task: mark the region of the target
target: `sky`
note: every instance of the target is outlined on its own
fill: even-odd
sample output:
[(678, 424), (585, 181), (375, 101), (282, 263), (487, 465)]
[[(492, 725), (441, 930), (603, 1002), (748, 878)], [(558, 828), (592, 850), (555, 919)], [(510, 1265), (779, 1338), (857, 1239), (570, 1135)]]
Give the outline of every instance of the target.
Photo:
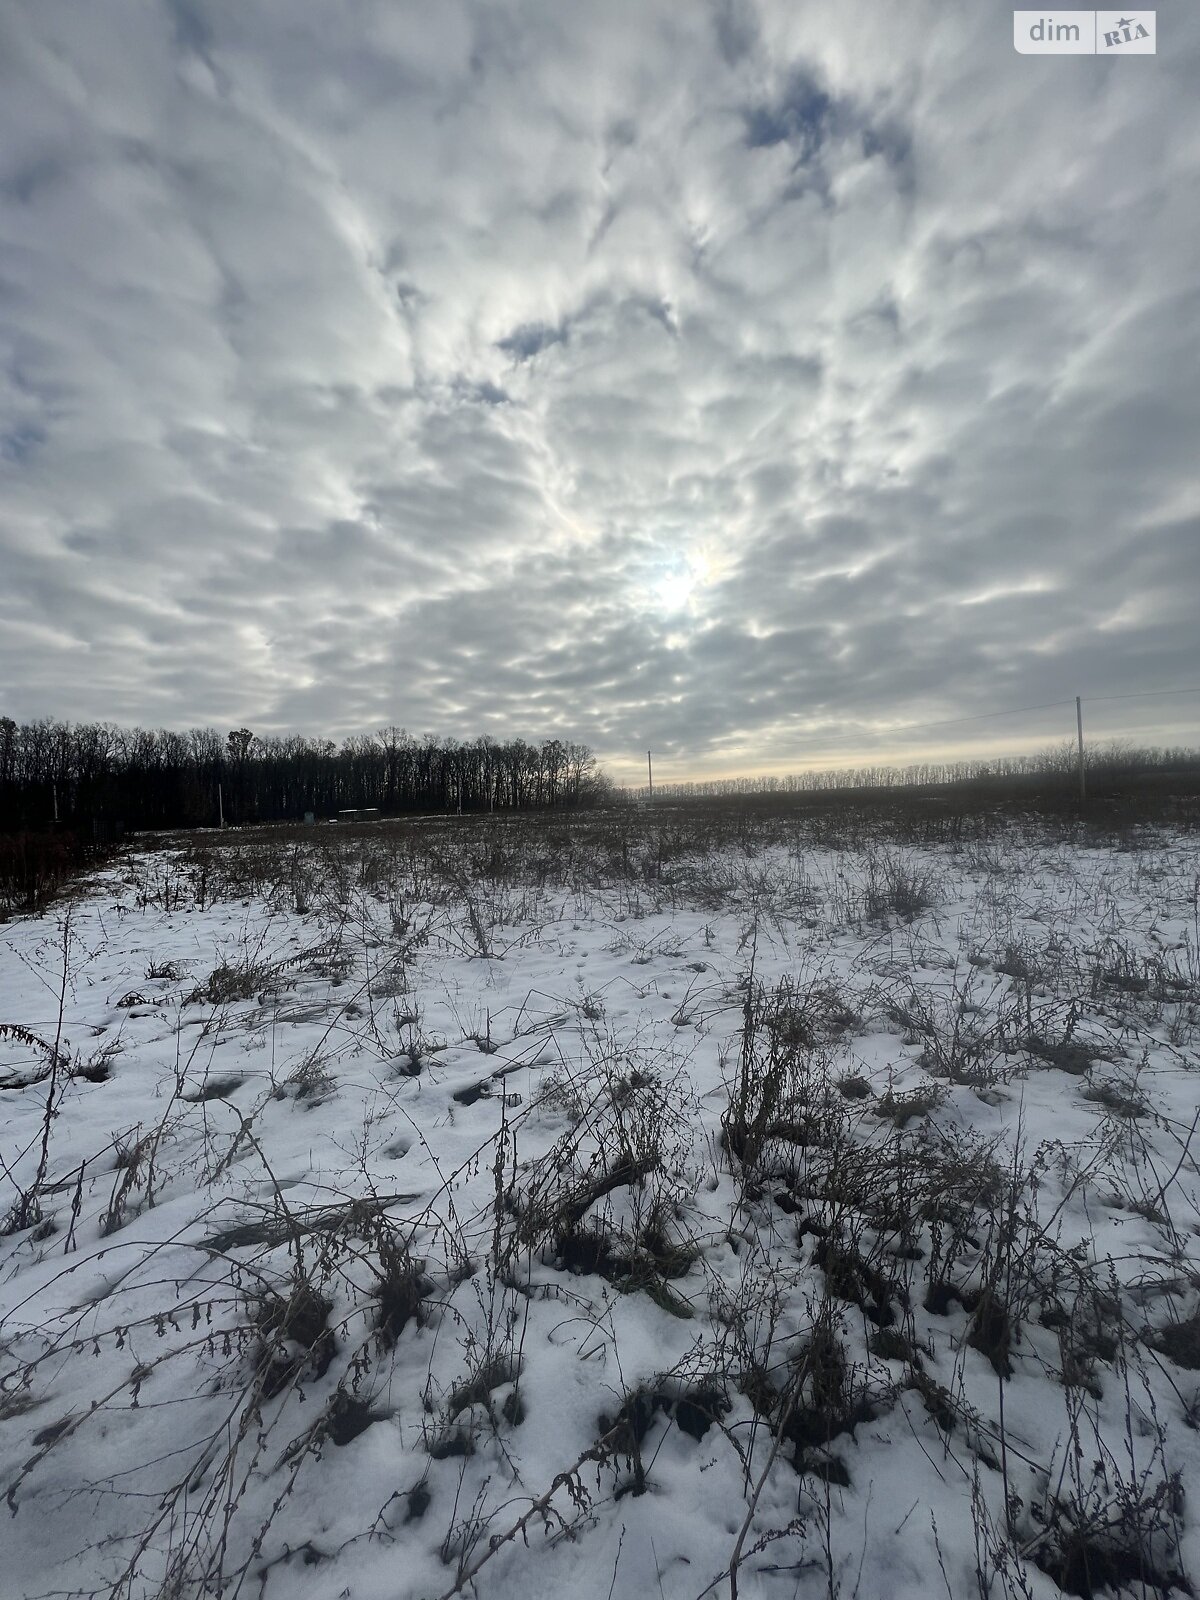
[(910, 726), (1084, 696), (1147, 695), (1108, 707), (1104, 730), (1200, 745), (1200, 694), (1157, 700), (1149, 692), (1200, 685), (1200, 11), (1181, 0), (1158, 10), (1158, 55), (1119, 59), (1017, 55), (1010, 12), (988, 1), (725, 0), (0, 0), (0, 708), (9, 714), (344, 736), (397, 723), (416, 733), (581, 738), (623, 779), (654, 749), (657, 775), (689, 777), (1042, 744), (1074, 733), (1074, 706), (917, 733)]

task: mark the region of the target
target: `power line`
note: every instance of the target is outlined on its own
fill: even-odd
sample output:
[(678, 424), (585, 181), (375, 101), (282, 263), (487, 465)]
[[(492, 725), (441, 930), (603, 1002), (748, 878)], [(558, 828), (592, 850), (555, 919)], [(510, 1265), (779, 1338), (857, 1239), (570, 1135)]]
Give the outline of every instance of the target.
[[(1036, 704), (921, 722), (849, 729), (840, 732), (816, 733), (801, 737), (801, 747), (823, 749), (828, 745), (846, 741), (859, 742), (902, 734), (963, 725), (1049, 709), (1060, 709), (1076, 705), (1076, 696)], [(1200, 693), (1200, 686), (1102, 696), (1085, 695), (1081, 698), (1089, 705), (1150, 698), (1182, 696)]]
[(1042, 703), (1035, 705), (1018, 707), (920, 723), (896, 724), (873, 728), (863, 727), (852, 731), (810, 736), (822, 743), (843, 739), (856, 740), (866, 738), (939, 728), (1027, 713), (1044, 709), (1055, 709), (1073, 705), (1074, 698)]
[[(898, 724), (813, 736), (822, 743), (843, 739), (858, 739), (940, 728), (1029, 713), (1047, 709), (1057, 709), (1075, 705), (1075, 696), (1048, 702), (925, 722)], [(1082, 697), (1089, 704), (1105, 703), (1137, 699), (1200, 694), (1199, 687), (1149, 691), (1117, 695), (1098, 696), (1086, 695)]]
[(1090, 703), (1104, 703), (1146, 698), (1160, 698), (1200, 694), (1200, 685), (1196, 687), (1101, 696), (1088, 695), (1083, 697)]
[(960, 723), (977, 721), (1072, 705), (1073, 699), (1064, 699), (1034, 705), (976, 714), (919, 724), (896, 725), (887, 729), (888, 732), (921, 731), (931, 728), (955, 725)]

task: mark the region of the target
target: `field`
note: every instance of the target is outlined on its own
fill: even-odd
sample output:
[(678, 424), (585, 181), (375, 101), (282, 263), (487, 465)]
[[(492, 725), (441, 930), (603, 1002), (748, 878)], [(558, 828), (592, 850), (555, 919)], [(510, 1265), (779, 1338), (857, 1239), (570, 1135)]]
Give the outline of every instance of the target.
[(1200, 855), (1183, 825), (1092, 826), (1072, 819), (662, 808), (536, 818), (458, 819), (144, 838), (67, 897), (0, 928), (0, 1494), (5, 1495), (2, 1595), (239, 1596), (263, 1600), (661, 1596), (661, 1600), (1192, 1594), (1200, 1567)]

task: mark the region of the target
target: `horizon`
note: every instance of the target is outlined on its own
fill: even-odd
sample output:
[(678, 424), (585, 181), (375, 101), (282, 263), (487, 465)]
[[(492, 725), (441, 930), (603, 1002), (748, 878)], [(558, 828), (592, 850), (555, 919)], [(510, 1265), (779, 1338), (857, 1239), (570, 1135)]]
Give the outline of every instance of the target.
[[(697, 773), (678, 769), (681, 758), (662, 760), (654, 753), (654, 789), (773, 780), (782, 783), (815, 775), (853, 779), (856, 773), (879, 772), (898, 774), (921, 767), (963, 768), (995, 762), (1064, 760), (1069, 767), (1078, 764), (1074, 701), (1049, 707), (1019, 708), (1017, 712), (983, 714), (976, 722), (1025, 714), (1062, 716), (1069, 706), (1072, 729), (1038, 739), (1016, 736), (1000, 738), (983, 731), (975, 742), (886, 747), (865, 753), (866, 732), (852, 735), (859, 758), (833, 755), (835, 734), (825, 748), (832, 753), (785, 765), (756, 763), (752, 755), (738, 765)], [(1113, 697), (1119, 707), (1101, 700), (1087, 704), (1085, 747), (1089, 763), (1132, 755), (1200, 755), (1191, 723), (1181, 722), (1177, 738), (1147, 740), (1138, 724), (1128, 725), (1120, 705), (1124, 697)], [(552, 742), (525, 731), (511, 736), (478, 735), (464, 739), (433, 730), (406, 729), (394, 723), (383, 729), (359, 730), (336, 740), (318, 730), (242, 729), (253, 737), (248, 749), (253, 755), (260, 740), (302, 739), (312, 744), (327, 744), (335, 755), (358, 741), (386, 749), (389, 736), (399, 735), (415, 744), (475, 746), (483, 737), (497, 747), (523, 743), (536, 750)], [(581, 750), (593, 761), (597, 775), (618, 790), (635, 793), (647, 790), (647, 753), (609, 763), (584, 744)], [(174, 728), (123, 726), (107, 721), (73, 724), (62, 720), (61, 727), (101, 727), (116, 735), (145, 732), (186, 737), (194, 733), (213, 734), (221, 751), (235, 736), (211, 725)], [(929, 732), (921, 728), (910, 730), (876, 730), (875, 738), (894, 738), (897, 731)], [(1096, 723), (1096, 707), (1110, 712), (1109, 722)], [(22, 726), (0, 714), (0, 724), (8, 723), (18, 735)], [(1200, 690), (1184, 691), (1188, 699), (1200, 699)], [(569, 738), (561, 742), (569, 750), (579, 746)]]

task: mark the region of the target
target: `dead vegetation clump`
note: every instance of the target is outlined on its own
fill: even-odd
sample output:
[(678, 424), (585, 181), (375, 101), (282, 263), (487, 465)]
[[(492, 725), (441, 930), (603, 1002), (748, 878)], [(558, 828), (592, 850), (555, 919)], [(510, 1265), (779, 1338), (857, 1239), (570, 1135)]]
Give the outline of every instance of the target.
[(866, 857), (863, 893), (863, 912), (867, 919), (881, 921), (893, 917), (909, 925), (925, 912), (937, 905), (942, 896), (941, 886), (932, 870), (926, 865), (893, 853), (871, 850)]
[(302, 1378), (313, 1380), (323, 1377), (329, 1369), (336, 1352), (336, 1343), (328, 1322), (333, 1306), (305, 1279), (297, 1275), (286, 1292), (270, 1291), (263, 1295), (255, 1311), (253, 1322), (259, 1341), (252, 1360), (265, 1398), (275, 1398)]
[(220, 962), (202, 982), (193, 987), (184, 998), (183, 1005), (225, 1006), (258, 998), (271, 990), (277, 978), (275, 970), (267, 964), (249, 959), (234, 963)]
[(514, 1244), (537, 1251), (547, 1261), (570, 1273), (596, 1274), (626, 1292), (644, 1292), (676, 1317), (691, 1318), (691, 1308), (670, 1283), (686, 1276), (699, 1254), (679, 1226), (697, 1178), (687, 1162), (694, 1105), (681, 1070), (662, 1071), (626, 1061), (601, 1044), (584, 1070), (538, 1103), (539, 1109), (566, 1107), (570, 1124), (542, 1158), (520, 1171), (504, 1198), (516, 1222)]

